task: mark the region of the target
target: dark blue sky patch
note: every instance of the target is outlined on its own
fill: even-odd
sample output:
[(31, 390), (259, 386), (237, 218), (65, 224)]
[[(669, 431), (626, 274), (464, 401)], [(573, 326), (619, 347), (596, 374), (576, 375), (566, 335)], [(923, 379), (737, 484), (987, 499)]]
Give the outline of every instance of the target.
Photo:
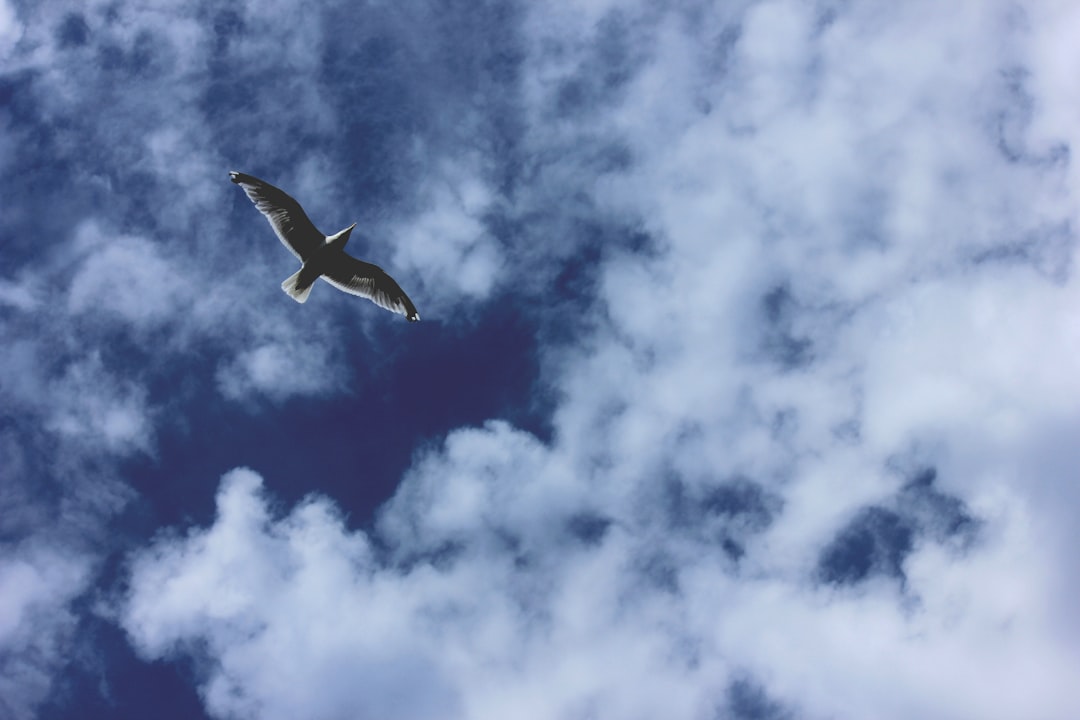
[(100, 199), (86, 187), (77, 171), (75, 159), (68, 154), (72, 124), (66, 117), (44, 118), (45, 110), (38, 97), (40, 77), (29, 71), (0, 76), (0, 115), (10, 140), (6, 171), (0, 178), (0, 191), (4, 198), (4, 221), (0, 227), (0, 248), (4, 252), (5, 267), (15, 268), (59, 243), (69, 235), (71, 218), (84, 216), (100, 204)]
[(662, 478), (659, 484), (661, 505), (666, 517), (667, 523), (676, 528), (691, 527), (697, 524), (697, 519), (699, 514), (697, 505), (692, 497), (685, 481), (675, 471), (668, 471)]
[(36, 127), (36, 121), (41, 120), (36, 115), (38, 108), (37, 98), (33, 94), (32, 87), (36, 74), (30, 71), (25, 70), (20, 72), (6, 73), (0, 76), (0, 107), (6, 119), (17, 125), (32, 126)]
[(661, 504), (670, 530), (686, 534), (717, 548), (729, 560), (737, 562), (745, 555), (754, 538), (769, 527), (784, 508), (780, 497), (747, 478), (737, 477), (708, 486), (689, 485), (674, 473), (669, 473), (661, 485)]
[(573, 78), (563, 82), (557, 95), (556, 106), (556, 114), (561, 115), (567, 115), (575, 113), (587, 107), (591, 100), (591, 88), (585, 78)]
[(833, 541), (823, 550), (818, 563), (818, 575), (823, 582), (838, 585), (856, 585), (874, 574), (904, 580), (903, 562), (913, 548), (914, 530), (908, 521), (895, 512), (879, 506), (870, 506), (861, 511), (841, 530)]
[(764, 323), (762, 327), (760, 345), (761, 350), (770, 360), (786, 370), (795, 370), (811, 363), (814, 358), (814, 345), (810, 338), (797, 334), (793, 328), (793, 320), (800, 311), (800, 307), (786, 283), (773, 286), (762, 298), (761, 305)]
[(624, 172), (630, 169), (634, 162), (633, 152), (626, 142), (617, 139), (613, 139), (600, 146), (592, 153), (588, 163), (598, 175), (603, 175)]
[(997, 101), (991, 125), (996, 146), (1001, 155), (1010, 163), (1025, 164), (1065, 171), (1070, 161), (1069, 145), (1058, 141), (1041, 147), (1032, 147), (1028, 140), (1028, 135), (1035, 112), (1035, 100), (1029, 88), (1031, 73), (1025, 66), (1016, 65), (1000, 69)]
[[(296, 150), (292, 143), (280, 147), (273, 158), (259, 157), (258, 146), (255, 141), (272, 131), (257, 121), (263, 111), (275, 109), (262, 105), (260, 81), (271, 77), (248, 72), (239, 72), (231, 66), (231, 59), (226, 53), (227, 45), (219, 56), (212, 57), (209, 62), (209, 75), (199, 94), (199, 108), (205, 118), (215, 128), (215, 139), (220, 149), (229, 151), (223, 156), (240, 161), (249, 156), (253, 158), (258, 157), (260, 163), (273, 162)], [(248, 164), (245, 168), (253, 173), (259, 169)]]
[(773, 524), (782, 511), (783, 503), (781, 497), (767, 490), (762, 486), (747, 479), (737, 477), (707, 491), (702, 502), (702, 507), (706, 514), (706, 522), (710, 535), (729, 559), (735, 562), (741, 560), (755, 537)]
[(153, 80), (172, 73), (177, 59), (170, 43), (164, 41), (150, 32), (144, 30), (137, 34), (130, 47), (125, 49), (123, 55), (127, 72), (144, 80)]
[(611, 519), (601, 515), (587, 512), (580, 512), (569, 517), (566, 522), (566, 528), (572, 537), (587, 546), (599, 545), (606, 535), (612, 523)]
[(373, 547), (380, 562), (385, 566), (391, 563), (404, 574), (421, 565), (428, 565), (442, 572), (450, 572), (459, 559), (465, 556), (468, 551), (469, 547), (464, 540), (453, 539), (443, 541), (433, 548), (419, 553), (414, 553), (398, 557), (394, 557), (394, 548), (387, 545), (378, 533), (368, 535)]
[(534, 306), (529, 310), (535, 316), (546, 343), (554, 345), (570, 345), (590, 323), (595, 322), (589, 311), (593, 307), (598, 291), (598, 269), (603, 250), (599, 243), (587, 243), (580, 247), (575, 256), (559, 264), (557, 273), (550, 283), (550, 301), (542, 306)]
[(727, 692), (726, 703), (717, 714), (717, 720), (790, 720), (794, 717), (793, 713), (780, 702), (770, 697), (764, 687), (748, 677), (742, 677), (730, 683)]
[[(409, 201), (422, 167), (408, 149), (412, 137), (428, 135), (429, 111), (419, 90), (402, 83), (395, 72), (394, 54), (384, 58), (383, 65), (373, 65), (362, 49), (359, 57), (336, 53), (326, 59), (323, 82), (336, 90), (330, 99), (343, 121), (340, 137), (333, 138), (333, 147), (327, 147), (350, 181), (350, 190), (368, 206), (392, 205)], [(299, 142), (289, 148), (284, 160), (293, 165), (310, 152), (310, 145)], [(346, 154), (338, 151), (339, 145), (350, 148)], [(355, 80), (365, 74), (372, 75), (363, 81)]]
[[(494, 303), (483, 307), (474, 325), (456, 326), (433, 323), (409, 342), (408, 352), (401, 351), (388, 369), (390, 377), (383, 386), (383, 400), (416, 419), (418, 434), (428, 436), (445, 432), (454, 427), (476, 425), (490, 418), (502, 419), (543, 438), (549, 436), (547, 407), (535, 407), (531, 391), (539, 373), (536, 327), (512, 304)], [(413, 331), (412, 327), (403, 327), (401, 331)]]
[(13, 415), (0, 411), (0, 505), (5, 509), (0, 515), (0, 544), (16, 545), (36, 532), (50, 543), (72, 542), (88, 553), (109, 552), (122, 542), (104, 523), (126, 508), (134, 493), (120, 480), (115, 460), (93, 443), (67, 442), (42, 428), (42, 419), (34, 414), (20, 412)]
[(62, 493), (58, 479), (43, 469), (48, 467), (51, 454), (56, 448), (56, 443), (25, 425), (26, 415), (14, 417), (0, 409), (0, 506), (5, 509), (0, 515), (0, 545), (16, 543), (33, 532), (35, 528), (47, 526), (55, 521)]
[(814, 25), (814, 30), (816, 35), (823, 35), (825, 31), (833, 26), (839, 14), (837, 7), (843, 4), (845, 0), (839, 0), (839, 2), (833, 2), (830, 7), (828, 4), (821, 4), (816, 9), (816, 15)]
[[(287, 55), (272, 55), (255, 65), (232, 55), (231, 39), (245, 31), (246, 19), (240, 15), (215, 16), (214, 25), (218, 40), (202, 108), (210, 120), (223, 155), (233, 158), (232, 163), (273, 180), (273, 173), (257, 169), (260, 163), (272, 162), (274, 167), (293, 166), (315, 153), (330, 156), (350, 180), (350, 190), (368, 208), (392, 208), (410, 200), (432, 157), (418, 156), (412, 151), (417, 139), (426, 140), (425, 146), (440, 150), (447, 146), (440, 134), (451, 118), (462, 118), (461, 98), (452, 91), (465, 80), (452, 75), (457, 62), (434, 33), (431, 42), (416, 38), (414, 26), (398, 15), (407, 15), (409, 10), (383, 9), (378, 10), (347, 4), (328, 9), (326, 19), (319, 25), (326, 38), (311, 52), (320, 59), (314, 70), (292, 68)], [(314, 96), (334, 107), (338, 121), (329, 135), (314, 115), (320, 108), (301, 101)], [(265, 157), (266, 147), (274, 147), (274, 158)], [(459, 52), (473, 47), (467, 44), (457, 47)], [(273, 117), (277, 121), (269, 124), (261, 119)]]
[(92, 657), (82, 658), (76, 655), (58, 678), (56, 688), (38, 714), (39, 720), (60, 720), (77, 717), (83, 720), (143, 720), (150, 716), (164, 720), (209, 720), (196, 689), (198, 680), (189, 662), (165, 660), (146, 663), (135, 655), (124, 633), (115, 625), (90, 613), (82, 614), (79, 646), (92, 653)]
[(912, 473), (911, 478), (904, 487), (904, 490), (927, 490), (932, 489), (937, 479), (938, 473), (936, 467), (925, 467), (919, 469)]
[(562, 264), (551, 286), (555, 297), (560, 301), (577, 305), (579, 309), (585, 309), (596, 297), (597, 270), (601, 263), (605, 247), (604, 237), (606, 228), (595, 228), (591, 234), (587, 231), (582, 235), (594, 237), (596, 241), (585, 243), (579, 247), (575, 257)]
[(912, 478), (901, 490), (898, 497), (898, 507), (915, 521), (921, 531), (937, 542), (950, 542), (966, 549), (976, 540), (981, 522), (970, 512), (965, 503), (958, 498), (942, 492), (936, 487), (937, 468), (927, 467), (916, 472)]
[(522, 173), (528, 152), (524, 147), (524, 138), (527, 128), (521, 84), (527, 44), (520, 29), (526, 7), (518, 2), (460, 3), (455, 12), (438, 15), (439, 28), (435, 36), (440, 49), (439, 68), (445, 68), (449, 77), (437, 85), (441, 89), (434, 115), (441, 123), (443, 138), (449, 145), (476, 148), (484, 157), (486, 178), (497, 191), (512, 202), (518, 189), (523, 186)]
[(154, 398), (171, 409), (159, 425), (158, 449), (154, 458), (136, 458), (127, 465), (127, 474), (148, 497), (148, 512), (158, 525), (210, 523), (214, 512), (213, 497), (220, 475), (237, 466), (249, 466), (263, 476), (270, 491), (290, 506), (309, 492), (322, 491), (335, 499), (354, 523), (367, 527), (375, 508), (391, 496), (418, 446), (457, 427), (477, 425), (490, 418), (501, 418), (542, 437), (549, 435), (546, 407), (536, 407), (532, 387), (538, 376), (534, 329), (510, 308), (489, 307), (475, 326), (457, 327), (431, 322), (385, 326), (347, 350), (347, 363), (360, 368), (352, 393), (346, 388), (327, 397), (290, 399), (276, 412), (241, 407), (219, 398), (214, 376), (219, 359), (212, 353), (189, 357), (150, 382)]
[(625, 87), (641, 68), (648, 57), (639, 49), (648, 45), (635, 35), (648, 31), (641, 23), (627, 18), (620, 10), (613, 10), (597, 23), (590, 50), (575, 74), (563, 80), (558, 91), (554, 95), (553, 113), (562, 119), (587, 114), (600, 108), (614, 105), (622, 100)]
[(667, 553), (660, 549), (645, 552), (636, 558), (635, 567), (637, 574), (651, 589), (665, 593), (678, 594), (680, 590), (679, 563)]
[(853, 445), (859, 444), (862, 439), (862, 426), (858, 419), (852, 419), (840, 423), (832, 428), (833, 437), (844, 444)]
[[(635, 225), (583, 220), (571, 224), (570, 232), (575, 240), (557, 257), (543, 259), (544, 267), (535, 268), (529, 286), (516, 288), (519, 293), (523, 291), (543, 296), (543, 303), (529, 302), (524, 306), (538, 326), (544, 345), (557, 347), (569, 345), (591, 328), (603, 317), (598, 301), (600, 272), (612, 258), (627, 254), (635, 256), (659, 257), (662, 252), (662, 241)], [(513, 249), (514, 254), (522, 255), (517, 249)]]
[[(215, 137), (222, 143), (222, 147), (232, 149), (232, 142), (242, 143), (250, 142), (252, 136), (279, 131), (272, 123), (258, 123), (261, 99), (272, 99), (276, 95), (282, 103), (288, 98), (281, 81), (293, 74), (288, 69), (275, 67), (276, 58), (267, 58), (255, 68), (242, 62), (232, 54), (234, 42), (242, 39), (248, 30), (246, 18), (232, 9), (220, 9), (212, 15), (204, 15), (203, 20), (213, 28), (214, 40), (213, 47), (208, 59), (206, 76), (198, 88), (199, 109), (215, 132)], [(276, 160), (276, 158), (259, 158), (263, 162)], [(289, 150), (288, 146), (283, 144), (282, 151)]]
[[(213, 30), (215, 40), (214, 55), (219, 58), (228, 48), (232, 41), (243, 36), (246, 30), (246, 23), (244, 17), (236, 11), (230, 8), (213, 9), (209, 23)], [(208, 19), (204, 16), (204, 22)]]
[(706, 513), (737, 520), (752, 530), (762, 530), (769, 526), (781, 509), (781, 502), (779, 497), (766, 492), (763, 487), (744, 478), (736, 478), (710, 489), (706, 492), (702, 502), (702, 508)]
[(737, 563), (745, 556), (746, 552), (745, 546), (741, 543), (726, 536), (720, 544), (722, 550), (727, 557), (732, 561)]
[[(434, 14), (416, 7), (389, 7), (373, 12), (349, 4), (333, 9), (326, 25), (327, 38), (320, 78), (343, 120), (344, 136), (336, 139), (351, 151), (338, 157), (352, 177), (362, 178), (357, 192), (370, 203), (394, 203), (398, 212), (418, 210), (409, 203), (440, 152), (456, 156), (458, 148), (478, 150), (484, 157), (483, 167), (496, 187), (509, 191), (515, 186), (521, 161), (517, 150), (524, 127), (520, 107), (520, 65), (524, 57), (519, 27), (520, 11), (514, 2), (446, 8)], [(367, 35), (356, 38), (357, 27), (363, 28)]]
[[(709, 77), (713, 78), (713, 83), (721, 83), (729, 76), (735, 61), (735, 52), (742, 35), (742, 24), (733, 23), (725, 26), (717, 35), (715, 40), (711, 45), (711, 50), (708, 61)], [(691, 19), (691, 27), (698, 25)]]
[[(945, 545), (958, 550), (966, 550), (976, 542), (981, 523), (960, 499), (938, 489), (938, 471), (934, 466), (920, 465), (906, 470), (907, 479), (897, 493), (884, 504), (868, 506), (857, 513), (822, 552), (818, 560), (817, 575), (822, 582), (845, 586), (855, 585), (875, 575), (905, 580), (903, 564), (918, 542), (925, 540)], [(889, 465), (896, 466), (901, 461), (893, 459)]]
[[(0, 95), (11, 93), (11, 102), (0, 104), (0, 111), (10, 120), (9, 130), (21, 141), (13, 145), (12, 171), (0, 180), (0, 187), (15, 209), (5, 215), (13, 244), (4, 250), (15, 253), (14, 262), (22, 262), (36, 255), (47, 254), (71, 236), (74, 221), (95, 217), (107, 225), (125, 232), (158, 232), (162, 223), (155, 213), (161, 197), (177, 191), (175, 187), (161, 187), (154, 176), (142, 166), (144, 138), (116, 143), (132, 127), (158, 127), (161, 110), (145, 102), (145, 87), (131, 87), (126, 95), (117, 89), (126, 85), (100, 75), (88, 74), (81, 94), (66, 104), (41, 104), (37, 96), (49, 92), (37, 77), (28, 74), (0, 79)], [(86, 112), (90, 99), (104, 103), (93, 112)], [(143, 40), (148, 52), (155, 52), (152, 35)]]
[(80, 47), (86, 44), (89, 36), (90, 30), (84, 16), (80, 13), (70, 13), (62, 21), (56, 31), (57, 40), (62, 48)]
[(1002, 155), (1011, 162), (1021, 162), (1029, 155), (1024, 136), (1030, 124), (1033, 113), (1033, 100), (1027, 88), (1027, 82), (1030, 74), (1024, 67), (1013, 67), (1002, 70), (1000, 74), (1000, 86), (1001, 102), (995, 118), (996, 144)]
[(602, 87), (609, 91), (617, 91), (625, 87), (641, 67), (645, 60), (645, 56), (639, 49), (646, 45), (635, 34), (648, 29), (643, 23), (639, 25), (616, 7), (608, 13), (596, 26), (597, 33), (593, 45), (595, 56), (590, 59)]
[(524, 571), (534, 566), (537, 559), (532, 551), (536, 549), (527, 547), (528, 543), (515, 531), (503, 525), (491, 524), (488, 529), (496, 549), (496, 554), (500, 557), (510, 559), (516, 571)]
[(1064, 220), (1059, 222), (1032, 229), (1021, 237), (1014, 239), (978, 252), (971, 259), (976, 264), (1020, 264), (1029, 266), (1049, 281), (1059, 285), (1064, 285), (1072, 275), (1072, 259), (1077, 242), (1077, 237), (1070, 221)]

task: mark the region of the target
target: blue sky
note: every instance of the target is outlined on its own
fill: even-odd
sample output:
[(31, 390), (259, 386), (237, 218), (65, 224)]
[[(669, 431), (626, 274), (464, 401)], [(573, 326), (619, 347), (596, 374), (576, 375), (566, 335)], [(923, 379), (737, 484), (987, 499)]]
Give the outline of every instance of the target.
[[(1069, 1), (876, 3), (857, 1), (356, 3), (0, 2), (0, 718), (673, 718), (738, 720), (1079, 717), (1080, 635), (1077, 505), (1080, 501), (1080, 283), (1076, 280), (1080, 125), (1080, 11)], [(291, 192), (326, 233), (358, 222), (348, 250), (392, 273), (424, 318), (416, 324), (319, 283), (303, 306), (279, 290), (296, 265), (227, 171), (249, 172)]]

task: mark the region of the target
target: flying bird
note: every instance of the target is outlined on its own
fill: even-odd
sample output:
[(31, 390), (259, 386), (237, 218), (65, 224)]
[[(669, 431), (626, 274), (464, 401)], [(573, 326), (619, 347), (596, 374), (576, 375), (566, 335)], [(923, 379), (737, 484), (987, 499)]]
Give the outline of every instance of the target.
[(282, 283), (282, 290), (299, 303), (305, 303), (315, 281), (320, 277), (339, 290), (371, 300), (382, 308), (404, 315), (410, 321), (418, 321), (420, 317), (413, 303), (394, 279), (378, 266), (355, 258), (345, 252), (344, 247), (357, 223), (329, 236), (325, 235), (313, 225), (298, 202), (282, 190), (260, 179), (240, 172), (231, 171), (230, 180), (241, 187), (259, 210), (268, 220), (280, 240), (302, 263), (302, 268)]

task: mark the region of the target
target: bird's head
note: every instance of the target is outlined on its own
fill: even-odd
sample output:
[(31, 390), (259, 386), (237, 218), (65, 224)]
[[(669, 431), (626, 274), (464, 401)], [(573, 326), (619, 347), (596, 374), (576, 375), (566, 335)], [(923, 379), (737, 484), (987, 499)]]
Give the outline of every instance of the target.
[(327, 238), (327, 244), (333, 246), (338, 250), (343, 249), (357, 223), (353, 223), (352, 225), (339, 232), (334, 235)]

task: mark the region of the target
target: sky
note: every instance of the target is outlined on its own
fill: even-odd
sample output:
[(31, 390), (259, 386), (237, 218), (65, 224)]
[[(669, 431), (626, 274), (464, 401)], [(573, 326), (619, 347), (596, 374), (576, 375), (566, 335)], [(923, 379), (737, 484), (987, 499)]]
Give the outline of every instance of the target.
[[(1069, 0), (806, 0), (478, 2), (250, 2), (0, 0), (0, 720), (113, 718), (719, 720), (911, 719), (1062, 720), (1080, 717), (1080, 564), (1080, 394), (1079, 165), (1071, 159), (1080, 144), (1080, 6)], [(391, 272), (424, 318), (417, 324), (319, 282), (303, 306), (279, 290), (297, 265), (227, 172), (249, 172), (290, 192), (327, 234), (358, 222), (347, 250)]]

